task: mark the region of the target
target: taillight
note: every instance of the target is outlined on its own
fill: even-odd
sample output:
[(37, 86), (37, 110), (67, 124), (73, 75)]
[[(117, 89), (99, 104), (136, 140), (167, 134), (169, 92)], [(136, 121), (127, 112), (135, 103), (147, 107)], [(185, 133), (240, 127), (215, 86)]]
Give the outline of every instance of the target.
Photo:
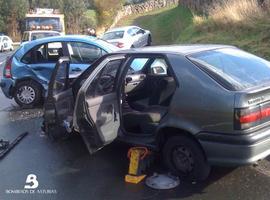
[(236, 130), (242, 130), (250, 128), (258, 125), (270, 120), (270, 107), (269, 103), (267, 104), (250, 108), (240, 109), (235, 109), (235, 125), (234, 125)]
[(123, 48), (124, 47), (124, 43), (118, 42), (116, 46), (119, 48)]
[(12, 66), (12, 56), (7, 58), (4, 70), (4, 74), (5, 78), (12, 78), (11, 70)]

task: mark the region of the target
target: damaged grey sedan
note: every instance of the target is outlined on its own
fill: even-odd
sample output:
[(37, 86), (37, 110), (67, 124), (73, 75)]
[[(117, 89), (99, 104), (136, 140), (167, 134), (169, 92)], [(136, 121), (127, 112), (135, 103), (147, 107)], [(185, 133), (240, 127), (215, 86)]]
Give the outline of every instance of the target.
[(161, 154), (165, 165), (173, 173), (182, 177), (194, 180), (204, 180), (209, 174), (212, 165), (229, 166), (237, 166), (256, 162), (270, 155), (270, 62), (232, 46), (214, 45), (187, 45), (185, 46), (165, 46), (126, 50), (103, 56), (75, 80), (69, 77), (69, 59), (64, 57), (58, 61), (49, 84), (48, 96), (44, 106), (44, 118), (43, 129), (50, 137), (57, 138), (65, 137), (70, 134), (79, 133), (91, 154), (99, 150), (116, 139), (134, 145), (148, 147)]

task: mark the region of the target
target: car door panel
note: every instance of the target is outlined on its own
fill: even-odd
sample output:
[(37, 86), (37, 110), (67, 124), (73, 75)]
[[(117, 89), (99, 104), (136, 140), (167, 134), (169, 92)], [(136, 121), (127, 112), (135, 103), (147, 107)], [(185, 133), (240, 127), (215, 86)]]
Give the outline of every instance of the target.
[[(110, 63), (120, 60), (125, 58), (122, 56), (111, 56), (99, 64), (92, 73), (83, 84), (79, 91), (77, 96), (73, 118), (73, 125), (80, 133), (90, 153), (91, 154), (102, 148), (104, 146), (112, 142), (117, 137), (119, 130), (120, 125), (119, 116), (119, 101), (116, 90), (100, 90), (100, 88), (105, 85), (103, 78), (107, 76), (107, 73), (111, 72), (112, 74), (113, 70), (111, 69), (117, 70), (114, 74), (115, 74), (115, 80), (114, 84), (116, 84), (116, 75), (119, 71), (122, 60), (119, 65), (115, 65), (116, 69), (113, 68), (108, 70), (107, 69)], [(107, 91), (105, 92), (99, 92), (101, 91)]]
[(98, 131), (103, 133), (104, 134), (100, 134), (100, 137), (105, 144), (108, 143), (112, 142), (117, 136), (118, 131), (119, 127), (119, 123), (116, 121), (119, 120), (119, 113), (118, 106), (114, 106), (117, 104), (117, 98), (116, 93), (112, 93), (107, 95), (95, 98), (87, 101), (88, 111), (91, 118), (98, 128), (101, 129)]
[(69, 131), (70, 133), (72, 127), (68, 125), (71, 124), (73, 114), (74, 102), (73, 92), (68, 80), (69, 76), (69, 58), (65, 57), (61, 57), (57, 63), (52, 73), (52, 76), (49, 83), (48, 90), (48, 95), (44, 103), (44, 113), (43, 130), (52, 138), (59, 138), (67, 136)]
[(49, 82), (50, 79), (54, 68), (56, 64), (57, 63), (38, 63), (36, 64), (29, 64), (28, 67), (39, 77), (43, 80), (47, 80)]

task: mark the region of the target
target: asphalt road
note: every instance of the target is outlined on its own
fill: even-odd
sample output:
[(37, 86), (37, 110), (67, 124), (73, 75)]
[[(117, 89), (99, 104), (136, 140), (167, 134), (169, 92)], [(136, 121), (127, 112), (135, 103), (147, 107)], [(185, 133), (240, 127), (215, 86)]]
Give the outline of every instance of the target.
[[(208, 180), (202, 183), (185, 183), (181, 181), (179, 186), (172, 190), (161, 191), (148, 188), (143, 182), (137, 185), (128, 184), (124, 182), (124, 176), (127, 172), (128, 162), (126, 155), (128, 148), (126, 145), (117, 143), (111, 144), (92, 156), (89, 155), (80, 137), (74, 137), (68, 140), (57, 142), (53, 142), (41, 133), (40, 129), (42, 110), (38, 109), (22, 110), (11, 100), (6, 99), (0, 91), (0, 139), (12, 140), (24, 131), (30, 132), (9, 154), (0, 161), (0, 200), (45, 199), (55, 200), (92, 199), (98, 200), (102, 199), (106, 200), (121, 199), (188, 199), (212, 199), (219, 200), (226, 199), (230, 200), (239, 199), (270, 199), (270, 164), (268, 160), (261, 161), (258, 167), (246, 166), (232, 169), (228, 168), (213, 168)], [(23, 190), (26, 183), (26, 177), (30, 174), (36, 175), (39, 184), (37, 189), (31, 190)], [(155, 171), (165, 172), (158, 160), (147, 174), (150, 175)], [(5, 53), (0, 55), (0, 63), (8, 55)], [(2, 65), (0, 69), (2, 72)], [(20, 194), (13, 194), (16, 192)]]

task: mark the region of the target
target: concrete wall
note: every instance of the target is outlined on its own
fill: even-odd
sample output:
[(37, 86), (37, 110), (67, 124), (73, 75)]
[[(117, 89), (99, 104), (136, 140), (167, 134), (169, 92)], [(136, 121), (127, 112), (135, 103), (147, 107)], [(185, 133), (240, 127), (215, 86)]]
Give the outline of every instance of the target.
[(174, 5), (178, 5), (179, 0), (149, 0), (143, 3), (130, 5), (124, 6), (123, 7), (118, 13), (114, 20), (114, 21), (110, 28), (114, 27), (123, 17), (131, 15), (136, 15), (147, 12), (151, 11), (165, 7), (168, 7)]

